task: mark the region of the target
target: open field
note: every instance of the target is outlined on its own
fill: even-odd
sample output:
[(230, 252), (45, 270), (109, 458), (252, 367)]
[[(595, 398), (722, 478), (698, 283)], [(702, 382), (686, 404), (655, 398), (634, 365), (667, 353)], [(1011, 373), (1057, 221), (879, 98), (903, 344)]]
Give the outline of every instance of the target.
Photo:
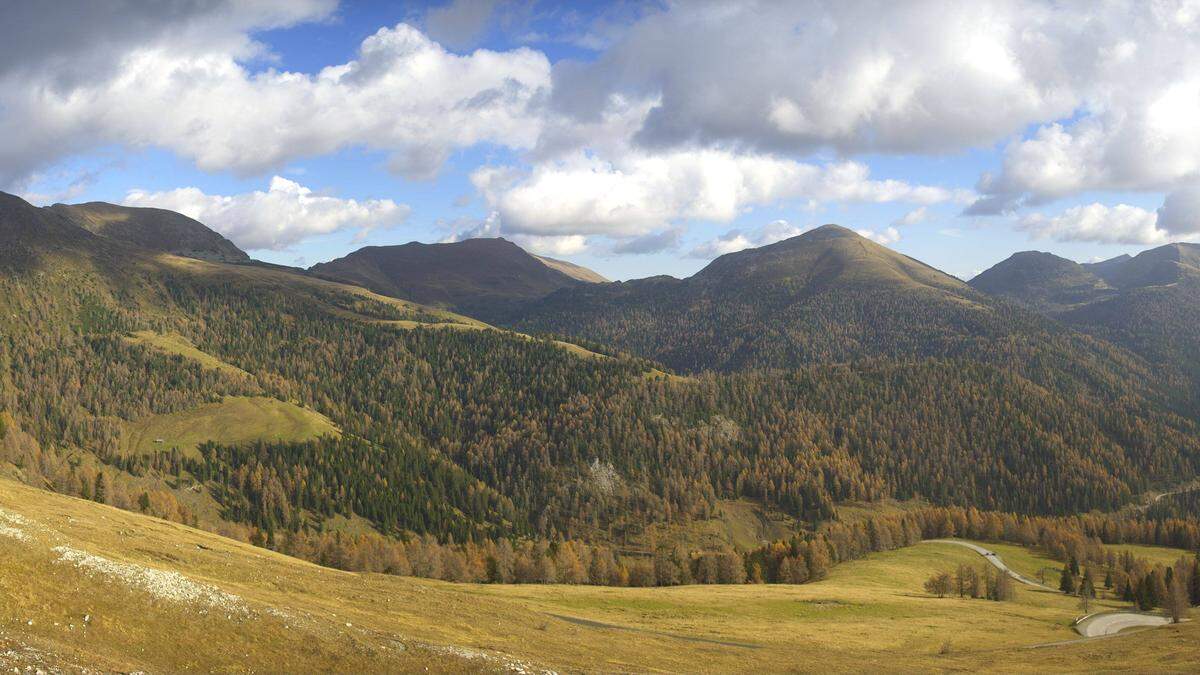
[(506, 670), (521, 664), (526, 670), (845, 671), (883, 663), (896, 670), (1089, 670), (1100, 664), (1107, 668), (1187, 670), (1200, 658), (1200, 628), (1191, 623), (1115, 638), (1028, 650), (1029, 645), (1075, 639), (1069, 624), (1078, 613), (1071, 598), (1021, 588), (1013, 603), (930, 598), (920, 588), (928, 573), (964, 562), (981, 565), (979, 556), (959, 546), (931, 544), (880, 554), (835, 568), (827, 580), (801, 586), (695, 586), (661, 589), (467, 585), (330, 570), (179, 525), (0, 480), (0, 598), (0, 658), (23, 664), (154, 670), (283, 670), (463, 670)]
[(1108, 546), (1119, 553), (1130, 552), (1136, 557), (1144, 558), (1152, 562), (1167, 565), (1174, 565), (1180, 557), (1193, 557), (1195, 554), (1179, 549), (1166, 547), (1129, 544)]
[(234, 444), (263, 440), (290, 441), (306, 441), (325, 435), (335, 435), (340, 432), (332, 422), (320, 414), (293, 404), (266, 397), (227, 397), (222, 401), (175, 413), (150, 416), (128, 424), (125, 437), (126, 452), (147, 453), (169, 449), (176, 447), (186, 454), (195, 452), (197, 447), (205, 441)]

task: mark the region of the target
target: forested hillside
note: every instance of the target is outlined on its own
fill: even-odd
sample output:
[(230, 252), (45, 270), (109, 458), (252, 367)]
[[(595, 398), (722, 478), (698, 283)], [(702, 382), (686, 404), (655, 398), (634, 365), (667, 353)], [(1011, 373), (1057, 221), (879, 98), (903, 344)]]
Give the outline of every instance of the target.
[(1089, 333), (1140, 355), (1161, 371), (1184, 374), (1192, 383), (1193, 398), (1200, 389), (1200, 272), (1200, 246), (1192, 244), (1171, 244), (1146, 251), (1134, 257), (1125, 256), (1101, 263), (1083, 265), (1049, 254), (1032, 252), (1017, 254), (972, 279), (970, 283), (974, 288), (1018, 302), (1081, 331)]
[[(781, 315), (800, 320), (756, 333), (796, 338), (722, 354), (724, 367), (793, 363), (792, 369), (664, 377), (647, 361), (598, 354), (488, 327), (469, 319), (281, 269), (187, 259), (139, 249), (44, 217), (45, 211), (12, 202), (0, 230), (22, 253), (0, 278), (0, 457), (6, 472), (27, 482), (217, 529), (265, 544), (340, 527), (395, 538), (424, 535), (461, 542), (509, 538), (628, 545), (653, 524), (685, 524), (710, 517), (722, 500), (744, 499), (810, 524), (833, 519), (837, 502), (899, 498), (1024, 513), (1057, 514), (1117, 508), (1148, 488), (1200, 470), (1200, 429), (1170, 398), (1170, 385), (1133, 355), (974, 293), (922, 264), (890, 253), (875, 267), (848, 267), (855, 259), (823, 254), (793, 275), (789, 254), (765, 260), (749, 254), (716, 266), (702, 277), (711, 289), (734, 283), (784, 304), (789, 289), (803, 301)], [(190, 411), (230, 396), (271, 398), (326, 416), (342, 433), (313, 440), (201, 445), (192, 451), (163, 443), (149, 453), (132, 449), (125, 439), (132, 425), (150, 417)], [(878, 258), (877, 251), (835, 229), (821, 235)], [(723, 336), (710, 319), (699, 347)], [(778, 282), (737, 281), (752, 268)]]

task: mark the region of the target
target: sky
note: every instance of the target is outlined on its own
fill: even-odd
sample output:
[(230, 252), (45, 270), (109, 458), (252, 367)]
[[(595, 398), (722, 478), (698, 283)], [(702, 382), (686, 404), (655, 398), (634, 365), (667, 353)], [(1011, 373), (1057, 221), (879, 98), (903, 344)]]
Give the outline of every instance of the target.
[(436, 3), (315, 0), (56, 0), (4, 0), (0, 13), (0, 186), (37, 204), (99, 201), (174, 209), (200, 220), (261, 260), (308, 267), (365, 246), (503, 236), (534, 252), (583, 264), (613, 279), (693, 274), (718, 255), (779, 240), (835, 222), (965, 279), (1020, 250), (1043, 249), (1086, 263), (1200, 235), (1200, 0), (1108, 2), (921, 1), (665, 2), (554, 3), (531, 0), (456, 0)]

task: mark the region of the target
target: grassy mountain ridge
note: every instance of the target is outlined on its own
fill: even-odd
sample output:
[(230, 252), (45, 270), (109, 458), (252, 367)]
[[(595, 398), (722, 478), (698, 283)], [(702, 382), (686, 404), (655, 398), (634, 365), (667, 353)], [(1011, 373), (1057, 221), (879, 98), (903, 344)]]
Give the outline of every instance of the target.
[(424, 244), (416, 242), (397, 246), (375, 246), (362, 248), (342, 258), (313, 266), (310, 272), (323, 277), (353, 283), (387, 295), (451, 309), (486, 319), (516, 303), (536, 299), (558, 289), (578, 285), (597, 275), (589, 270), (557, 261), (547, 261), (531, 255), (507, 240), (498, 239), (470, 239), (455, 243)]
[(56, 204), (47, 208), (61, 214), (84, 229), (99, 236), (124, 242), (145, 249), (222, 262), (249, 262), (249, 256), (224, 237), (192, 219), (178, 213), (162, 209), (126, 207), (100, 202), (75, 205)]

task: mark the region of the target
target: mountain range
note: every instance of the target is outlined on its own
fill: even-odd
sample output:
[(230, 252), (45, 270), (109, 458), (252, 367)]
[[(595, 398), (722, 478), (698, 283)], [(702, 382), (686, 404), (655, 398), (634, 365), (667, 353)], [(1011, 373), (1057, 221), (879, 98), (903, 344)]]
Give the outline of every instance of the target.
[[(785, 241), (720, 257), (695, 276), (604, 283), (581, 270), (538, 259), (503, 239), (369, 248), (308, 271), (256, 264), (216, 233), (180, 215), (105, 205), (39, 208), (4, 194), (0, 206), (0, 475), (94, 498), (268, 543), (347, 524), (382, 537), (426, 536), (455, 541), (565, 538), (637, 549), (689, 536), (690, 528), (750, 504), (753, 522), (769, 522), (768, 514), (812, 525), (833, 518), (838, 503), (900, 498), (1025, 513), (1061, 514), (1120, 508), (1151, 488), (1200, 471), (1200, 432), (1186, 336), (1172, 334), (1195, 305), (1195, 296), (1128, 281), (1181, 277), (1166, 288), (1184, 287), (1192, 249), (1107, 265), (1094, 299), (1053, 315), (995, 289), (1020, 287), (996, 273), (989, 293), (837, 226), (822, 227)], [(1174, 316), (1149, 328), (1103, 318), (1117, 300)], [(1061, 303), (1050, 283), (1023, 282)], [(1065, 281), (1074, 293), (1090, 270)]]
[(1196, 380), (1200, 372), (1200, 286), (1200, 244), (1176, 243), (1151, 249), (1132, 257), (1124, 256), (1097, 263), (1081, 264), (1047, 253), (1028, 252), (1016, 254), (971, 280), (970, 285), (979, 290), (1012, 300), (1075, 328), (1132, 350), (1163, 369), (1180, 369)]

